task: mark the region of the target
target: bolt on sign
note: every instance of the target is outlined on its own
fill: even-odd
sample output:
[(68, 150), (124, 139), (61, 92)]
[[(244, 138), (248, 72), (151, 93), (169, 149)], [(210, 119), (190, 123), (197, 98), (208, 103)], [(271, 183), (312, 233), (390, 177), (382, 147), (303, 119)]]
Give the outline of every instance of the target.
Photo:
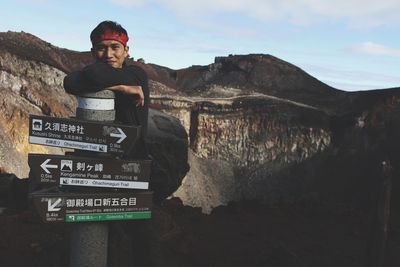
[(43, 222), (49, 223), (54, 222), (64, 222), (71, 223), (75, 222), (102, 221), (128, 220), (141, 219), (151, 219), (151, 214), (152, 198), (153, 192), (145, 191), (141, 192), (107, 193), (32, 193), (31, 196), (34, 206)]
[(134, 145), (140, 133), (140, 126), (130, 126), (111, 123), (87, 121), (46, 116), (29, 115), (29, 143), (43, 145), (83, 150), (88, 151), (108, 153), (119, 154), (124, 154), (129, 152)]
[(68, 156), (44, 154), (28, 154), (28, 162), (31, 170), (32, 182), (46, 187), (53, 186), (74, 186), (93, 187), (114, 188), (137, 189), (149, 189), (150, 168), (151, 160), (123, 160), (100, 158), (91, 158), (74, 156), (68, 155)]

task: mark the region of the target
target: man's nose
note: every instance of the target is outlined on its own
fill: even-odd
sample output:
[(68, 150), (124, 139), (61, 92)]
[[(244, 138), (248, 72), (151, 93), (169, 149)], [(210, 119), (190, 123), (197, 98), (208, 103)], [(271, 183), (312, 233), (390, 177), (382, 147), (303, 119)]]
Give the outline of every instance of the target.
[(112, 56), (112, 49), (108, 49), (110, 48), (106, 49), (106, 56), (107, 58), (111, 58)]

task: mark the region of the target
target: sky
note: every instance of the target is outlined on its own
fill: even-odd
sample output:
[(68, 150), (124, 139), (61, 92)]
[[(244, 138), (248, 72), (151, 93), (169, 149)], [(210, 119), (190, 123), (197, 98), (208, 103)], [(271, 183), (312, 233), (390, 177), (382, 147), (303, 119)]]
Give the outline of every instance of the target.
[(143, 58), (146, 63), (152, 63), (175, 69), (185, 68), (194, 65), (211, 65), (217, 56), (255, 54), (269, 54), (295, 65), (321, 81), (336, 88), (348, 91), (352, 91), (400, 87), (400, 1), (395, 0), (245, 0), (72, 0), (0, 0), (0, 31), (22, 31), (30, 33), (58, 47), (79, 51), (89, 51), (91, 47), (89, 33), (103, 20), (111, 20), (120, 23), (129, 33), (130, 55), (136, 59)]

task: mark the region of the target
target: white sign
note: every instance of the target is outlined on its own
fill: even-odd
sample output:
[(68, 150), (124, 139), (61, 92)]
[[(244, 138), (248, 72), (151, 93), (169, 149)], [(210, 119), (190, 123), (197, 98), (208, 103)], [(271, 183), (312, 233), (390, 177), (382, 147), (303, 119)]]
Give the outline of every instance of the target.
[(98, 187), (115, 188), (136, 189), (148, 189), (149, 187), (149, 183), (147, 182), (129, 181), (123, 181), (96, 179), (84, 179), (74, 178), (64, 177), (60, 177), (60, 184), (63, 185), (81, 186)]
[(117, 140), (118, 145), (119, 144), (127, 137), (125, 133), (123, 132), (121, 128), (117, 128), (118, 132), (119, 133), (110, 133), (111, 138), (112, 137), (115, 137), (119, 138), (121, 139)]
[(33, 119), (32, 125), (32, 129), (38, 131), (42, 131), (42, 120), (38, 119)]
[(56, 207), (61, 203), (62, 199), (63, 198), (59, 198), (53, 203), (52, 204), (52, 199), (48, 199), (48, 212), (51, 212), (60, 211), (61, 207)]
[(92, 143), (81, 142), (73, 141), (69, 141), (58, 139), (49, 138), (33, 136), (29, 136), (29, 142), (34, 144), (38, 144), (54, 146), (68, 148), (84, 150), (90, 151), (101, 152), (107, 152), (107, 145), (103, 145)]
[(51, 159), (47, 159), (39, 166), (48, 174), (50, 174), (50, 171), (47, 169), (52, 168), (56, 169), (59, 167), (56, 165), (47, 164), (49, 163)]

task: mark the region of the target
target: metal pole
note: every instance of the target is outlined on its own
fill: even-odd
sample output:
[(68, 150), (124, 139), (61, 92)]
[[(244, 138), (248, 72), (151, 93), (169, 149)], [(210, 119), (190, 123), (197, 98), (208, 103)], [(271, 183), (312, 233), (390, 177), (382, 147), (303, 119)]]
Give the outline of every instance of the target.
[[(79, 223), (72, 225), (70, 247), (70, 267), (107, 267), (108, 237), (108, 231), (109, 233), (108, 223)], [(77, 96), (78, 102), (78, 107), (76, 111), (76, 116), (78, 119), (94, 121), (114, 121), (115, 117), (114, 102), (114, 92), (108, 90), (104, 90), (95, 93), (91, 93)], [(96, 157), (97, 152), (89, 152), (83, 153), (79, 151), (74, 152), (77, 154)]]
[(383, 267), (385, 262), (385, 255), (386, 245), (389, 229), (390, 210), (390, 206), (392, 186), (392, 169), (390, 161), (382, 161), (382, 173), (379, 180), (376, 206), (374, 212), (371, 225), (371, 230), (369, 238), (367, 245), (366, 257), (366, 261), (364, 266), (371, 267)]

